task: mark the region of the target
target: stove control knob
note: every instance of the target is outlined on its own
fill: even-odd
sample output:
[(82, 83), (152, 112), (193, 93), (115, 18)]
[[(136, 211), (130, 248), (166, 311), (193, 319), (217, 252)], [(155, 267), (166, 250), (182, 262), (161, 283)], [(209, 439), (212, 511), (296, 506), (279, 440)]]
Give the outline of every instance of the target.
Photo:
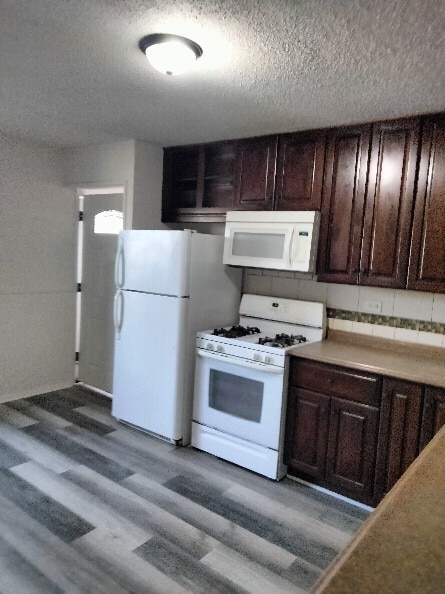
[(213, 351), (215, 348), (213, 343), (209, 342), (207, 344), (207, 349), (211, 351)]
[(223, 353), (224, 353), (224, 349), (222, 345), (218, 345), (216, 350), (218, 351), (216, 352)]
[(264, 362), (269, 364), (273, 363), (273, 360), (271, 356), (265, 356)]
[(254, 361), (261, 362), (262, 360), (262, 358), (260, 354), (256, 353), (255, 355), (254, 353), (253, 359)]

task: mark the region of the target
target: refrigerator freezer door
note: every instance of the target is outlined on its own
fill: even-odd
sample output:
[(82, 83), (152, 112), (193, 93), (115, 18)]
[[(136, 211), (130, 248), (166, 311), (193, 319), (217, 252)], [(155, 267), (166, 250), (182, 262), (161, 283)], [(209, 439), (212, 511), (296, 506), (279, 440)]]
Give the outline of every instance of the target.
[(191, 231), (150, 230), (146, 231), (131, 230), (120, 232), (116, 260), (115, 275), (116, 287), (120, 289), (164, 295), (181, 296), (188, 296), (190, 291), (189, 284), (189, 270), (191, 238)]
[(117, 418), (172, 440), (182, 440), (182, 427), (184, 392), (185, 352), (185, 335), (189, 299), (146, 294), (122, 290), (120, 300), (122, 298), (120, 332), (115, 341), (115, 353), (112, 414)]

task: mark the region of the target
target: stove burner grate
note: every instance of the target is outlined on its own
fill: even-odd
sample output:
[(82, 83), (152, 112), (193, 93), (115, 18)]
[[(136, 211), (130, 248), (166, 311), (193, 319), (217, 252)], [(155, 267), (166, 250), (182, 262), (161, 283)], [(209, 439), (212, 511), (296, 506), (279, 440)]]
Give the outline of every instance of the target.
[(290, 346), (292, 346), (306, 342), (308, 340), (302, 335), (290, 335), (282, 333), (277, 335), (273, 338), (267, 336), (259, 339), (257, 344), (264, 345), (279, 348), (284, 348)]
[(262, 331), (257, 327), (248, 327), (250, 326), (245, 327), (240, 325), (235, 325), (228, 329), (226, 328), (214, 329), (212, 335), (217, 336), (228, 338), (237, 338), (250, 335), (258, 334)]

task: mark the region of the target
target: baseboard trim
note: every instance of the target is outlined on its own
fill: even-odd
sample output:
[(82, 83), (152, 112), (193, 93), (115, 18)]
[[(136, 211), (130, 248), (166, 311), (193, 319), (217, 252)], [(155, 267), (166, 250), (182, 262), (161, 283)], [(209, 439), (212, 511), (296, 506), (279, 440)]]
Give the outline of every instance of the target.
[(84, 387), (92, 391), (107, 397), (111, 400), (113, 398), (113, 394), (98, 388), (94, 386), (92, 386), (81, 381), (77, 381), (75, 385)]
[(325, 488), (314, 484), (297, 477), (288, 474), (286, 477), (321, 492), (334, 497), (338, 499), (346, 502), (350, 504), (368, 511), (373, 512), (375, 508), (372, 507), (365, 504), (342, 495), (329, 490)]

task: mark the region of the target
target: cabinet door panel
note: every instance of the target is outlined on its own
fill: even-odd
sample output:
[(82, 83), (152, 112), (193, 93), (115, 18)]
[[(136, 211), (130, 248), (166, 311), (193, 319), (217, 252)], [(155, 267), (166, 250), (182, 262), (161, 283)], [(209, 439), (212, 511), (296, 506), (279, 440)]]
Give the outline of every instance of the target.
[(299, 388), (291, 387), (289, 394), (285, 447), (285, 462), (292, 469), (300, 470), (313, 477), (324, 478), (328, 425), (329, 397)]
[(434, 436), (445, 424), (445, 389), (427, 387), (425, 390), (424, 406), (420, 442), (420, 449), (423, 449)]
[(409, 255), (416, 170), (418, 153), (419, 127), (419, 119), (380, 123), (373, 125), (371, 155), (369, 171), (369, 180), (366, 204), (360, 276), (360, 284), (399, 288), (404, 288), (406, 284)]
[(236, 184), (234, 208), (241, 210), (272, 210), (273, 204), (277, 142), (277, 136), (271, 136), (252, 139), (244, 141), (239, 141), (236, 160)]
[(355, 284), (358, 280), (360, 257), (364, 203), (370, 141), (370, 125), (332, 130), (328, 134), (325, 175), (324, 173), (318, 266), (318, 279), (323, 281)]
[(232, 208), (234, 195), (234, 172), (236, 152), (236, 142), (222, 142), (210, 145), (205, 148), (204, 155), (205, 159), (204, 168), (203, 192), (202, 207), (209, 208), (219, 207), (228, 210)]
[(276, 210), (320, 210), (326, 136), (324, 132), (305, 132), (292, 134), (280, 135), (277, 168), (277, 183), (275, 205)]
[(341, 487), (343, 493), (363, 499), (371, 498), (373, 490), (373, 479), (378, 426), (378, 409), (364, 405), (338, 399), (333, 397), (331, 401), (326, 478), (328, 482), (335, 486)]
[(427, 291), (445, 292), (445, 116), (427, 118), (424, 127), (418, 181), (418, 187), (414, 214), (413, 233), (410, 265), (408, 279), (408, 288)]
[(419, 452), (419, 440), (423, 393), (422, 386), (398, 380), (384, 379), (382, 393), (381, 417), (379, 433), (379, 444), (376, 475), (376, 493), (382, 496), (391, 488), (417, 456)]

